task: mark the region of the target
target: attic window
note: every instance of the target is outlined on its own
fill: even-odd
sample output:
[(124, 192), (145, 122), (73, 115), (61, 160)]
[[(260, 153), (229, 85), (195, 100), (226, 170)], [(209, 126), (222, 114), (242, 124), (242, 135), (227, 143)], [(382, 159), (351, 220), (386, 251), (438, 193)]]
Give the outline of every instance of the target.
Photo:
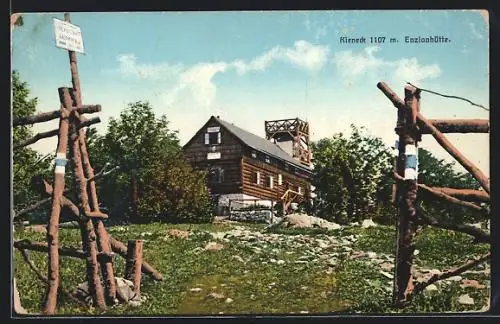
[(209, 127), (208, 126), (207, 131), (205, 134), (205, 144), (208, 145), (214, 145), (221, 144), (221, 138), (220, 127)]
[(252, 158), (257, 158), (257, 152), (256, 151), (252, 151), (251, 154)]
[(266, 155), (265, 157), (265, 161), (266, 163), (270, 163), (270, 157)]

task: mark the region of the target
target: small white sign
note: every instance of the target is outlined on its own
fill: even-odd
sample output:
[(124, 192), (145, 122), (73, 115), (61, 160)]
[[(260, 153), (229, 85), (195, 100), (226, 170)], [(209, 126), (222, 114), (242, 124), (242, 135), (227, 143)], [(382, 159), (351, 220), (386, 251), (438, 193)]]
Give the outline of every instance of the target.
[(56, 46), (68, 50), (73, 51), (84, 54), (83, 40), (81, 31), (79, 27), (68, 22), (53, 18)]
[(207, 158), (208, 160), (219, 159), (221, 158), (221, 153), (219, 152), (216, 152), (212, 153), (207, 153)]

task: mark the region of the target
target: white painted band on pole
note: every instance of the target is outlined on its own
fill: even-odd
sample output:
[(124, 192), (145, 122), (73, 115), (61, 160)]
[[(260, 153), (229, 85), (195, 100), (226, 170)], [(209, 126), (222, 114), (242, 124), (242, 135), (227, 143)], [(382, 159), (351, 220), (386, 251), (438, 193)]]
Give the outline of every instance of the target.
[(408, 155), (417, 155), (417, 147), (413, 144), (408, 144), (406, 145), (405, 146), (405, 154)]
[(56, 159), (66, 159), (66, 153), (63, 153), (57, 152), (56, 157)]
[(417, 180), (418, 174), (416, 169), (410, 168), (406, 168), (404, 172), (404, 179), (407, 180)]
[(58, 174), (65, 174), (65, 166), (63, 166), (57, 165), (59, 166), (55, 166), (55, 173)]

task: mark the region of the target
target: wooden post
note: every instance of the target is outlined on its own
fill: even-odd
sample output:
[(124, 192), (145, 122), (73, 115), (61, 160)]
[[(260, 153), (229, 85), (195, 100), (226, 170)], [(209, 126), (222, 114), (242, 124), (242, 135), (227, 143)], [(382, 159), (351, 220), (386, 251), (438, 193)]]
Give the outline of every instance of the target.
[[(81, 231), (83, 247), (87, 254), (87, 269), (86, 274), (89, 287), (89, 291), (96, 305), (103, 312), (106, 308), (106, 304), (104, 298), (104, 292), (101, 282), (100, 271), (97, 259), (98, 252), (96, 244), (96, 237), (91, 218), (87, 218), (85, 221), (81, 222)], [(86, 181), (82, 165), (77, 126), (79, 125), (74, 112), (71, 116), (72, 134), (71, 138), (72, 144), (72, 156), (75, 178), (75, 191), (77, 192), (84, 214), (88, 214), (90, 211), (86, 186)], [(72, 100), (69, 91), (65, 87), (64, 106), (72, 107)]]
[[(113, 267), (112, 258), (105, 256), (110, 256), (112, 251), (108, 234), (101, 219), (95, 219), (95, 227), (97, 231), (97, 239), (100, 251), (104, 257), (100, 258), (101, 265), (101, 269), (106, 280), (106, 296), (109, 304), (114, 304), (116, 296), (116, 285)], [(77, 107), (82, 106), (82, 97), (78, 70), (76, 53), (73, 51), (68, 51), (73, 87), (75, 91), (74, 95)], [(87, 179), (94, 178), (94, 171), (90, 163), (89, 157), (86, 144), (86, 135), (84, 129), (80, 129), (78, 135), (79, 147)], [(95, 181), (91, 181), (87, 183), (90, 194), (90, 210), (94, 212), (100, 212), (96, 188)], [(78, 119), (81, 123), (85, 121), (84, 117), (75, 112)], [(70, 22), (70, 17), (69, 13), (64, 13), (65, 21)]]
[[(58, 236), (58, 232), (62, 198), (65, 184), (65, 175), (66, 153), (68, 144), (69, 112), (66, 106), (61, 105), (61, 110), (59, 126), (59, 134), (56, 157), (56, 161), (54, 169), (54, 187), (52, 197), (52, 205), (51, 214), (48, 225), (47, 238), (47, 242), (49, 247), (48, 260), (48, 276), (49, 283), (47, 293), (45, 299), (43, 313), (49, 315), (55, 314), (57, 302), (57, 295), (59, 284), (59, 256), (58, 249), (59, 245)], [(68, 95), (66, 88), (59, 88), (59, 96), (62, 103), (66, 95)]]
[(125, 279), (133, 281), (134, 287), (134, 291), (138, 297), (140, 295), (141, 273), (142, 258), (143, 246), (143, 240), (128, 240), (128, 249), (126, 263), (125, 275)]
[[(461, 152), (457, 150), (439, 130), (428, 120), (418, 112), (417, 115), (417, 121), (421, 127), (423, 126), (428, 129), (428, 131), (444, 149), (460, 163), (481, 185), (488, 194), (490, 193), (489, 180), (484, 173), (465, 157)], [(399, 110), (403, 110), (407, 109), (405, 103), (383, 82), (379, 82), (377, 86), (395, 106)]]
[(417, 163), (417, 157), (418, 149), (417, 145), (418, 137), (418, 132), (416, 126), (417, 115), (419, 110), (419, 94), (416, 89), (410, 86), (405, 86), (405, 104), (411, 110), (403, 109), (398, 110), (398, 124), (396, 131), (400, 137), (399, 142), (399, 153), (397, 167), (398, 174), (406, 181), (399, 181), (397, 190), (398, 194), (398, 243), (395, 266), (396, 270), (395, 286), (393, 300), (396, 306), (402, 306), (406, 304), (413, 289), (413, 285), (411, 271), (413, 260), (413, 253), (415, 249), (413, 238), (417, 229), (417, 224), (415, 203), (417, 195), (417, 176), (418, 172)]
[[(125, 258), (127, 258), (128, 252), (128, 250), (126, 246), (121, 242), (110, 236), (110, 241), (113, 251)], [(158, 281), (162, 281), (163, 277), (161, 273), (160, 273), (145, 261), (143, 259), (142, 264), (142, 272), (151, 276), (154, 280)]]

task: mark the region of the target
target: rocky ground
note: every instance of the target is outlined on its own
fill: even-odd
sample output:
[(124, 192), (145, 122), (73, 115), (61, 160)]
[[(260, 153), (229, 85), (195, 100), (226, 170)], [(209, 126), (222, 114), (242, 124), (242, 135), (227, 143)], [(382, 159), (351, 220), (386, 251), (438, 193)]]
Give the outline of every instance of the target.
[[(405, 310), (390, 309), (394, 267), (394, 227), (380, 226), (369, 220), (347, 226), (310, 219), (292, 218), (271, 225), (242, 223), (218, 219), (217, 224), (189, 225), (154, 224), (110, 227), (109, 232), (119, 240), (144, 239), (144, 258), (159, 270), (167, 280), (155, 282), (144, 276), (141, 291), (147, 298), (139, 307), (119, 306), (109, 310), (109, 314), (141, 314), (145, 315), (180, 314), (206, 314), (291, 313), (295, 314), (343, 312), (355, 313), (484, 311), (488, 309), (490, 285), (490, 263), (482, 264), (459, 275), (432, 284)], [(484, 253), (490, 248), (485, 245), (473, 245), (469, 237), (441, 230), (423, 229), (417, 236), (413, 273), (417, 281), (422, 281)], [(17, 268), (18, 286), (23, 304), (28, 310), (37, 309), (43, 288), (22, 261)], [(65, 286), (77, 287), (84, 279), (84, 264), (80, 261), (69, 260), (62, 263), (62, 276)], [(79, 231), (65, 228), (61, 233), (61, 240), (66, 245), (80, 245)], [(16, 234), (21, 239), (44, 240), (44, 233), (28, 231)], [(73, 306), (69, 306), (61, 312), (88, 312)], [(36, 260), (41, 269), (46, 260), (41, 256)], [(117, 275), (121, 275), (122, 261), (116, 263)]]

